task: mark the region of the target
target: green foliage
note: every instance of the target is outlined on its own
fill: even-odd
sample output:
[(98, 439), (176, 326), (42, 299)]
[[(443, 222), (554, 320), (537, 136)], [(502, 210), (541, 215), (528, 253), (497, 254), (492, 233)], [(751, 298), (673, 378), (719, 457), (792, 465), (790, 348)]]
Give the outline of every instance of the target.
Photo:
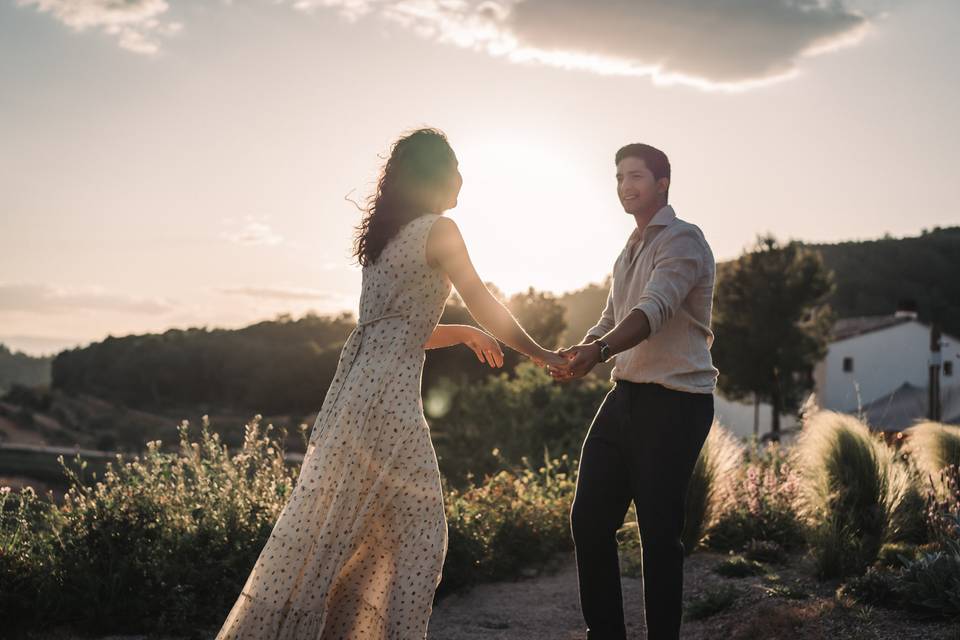
[(848, 597), (864, 604), (894, 608), (900, 605), (900, 601), (896, 589), (898, 578), (897, 574), (886, 567), (872, 566), (861, 576), (853, 577), (838, 589), (838, 595)]
[(930, 480), (939, 485), (940, 474), (943, 469), (951, 465), (960, 466), (960, 427), (934, 422), (923, 422), (906, 430), (906, 441), (904, 448), (913, 461), (924, 478)]
[(33, 357), (19, 351), (13, 352), (5, 345), (0, 342), (0, 395), (16, 385), (28, 387), (44, 386), (50, 384), (52, 357)]
[(744, 547), (743, 554), (747, 559), (759, 562), (782, 564), (787, 561), (787, 554), (783, 547), (776, 542), (768, 540), (759, 540), (753, 539), (746, 543)]
[(720, 562), (714, 567), (713, 571), (719, 575), (731, 578), (741, 578), (765, 574), (766, 570), (763, 565), (756, 561), (747, 559), (741, 556), (735, 556)]
[(895, 452), (873, 436), (865, 425), (851, 416), (823, 410), (806, 420), (798, 444), (797, 454), (803, 478), (801, 499), (804, 516), (809, 525), (810, 542), (816, 562), (818, 575), (823, 579), (862, 573), (876, 558), (883, 542), (918, 541), (923, 535), (922, 499), (908, 466), (900, 460)]
[(955, 540), (947, 543), (943, 550), (925, 554), (906, 565), (895, 587), (906, 607), (924, 616), (947, 618), (947, 619), (960, 618), (960, 540)]
[(706, 544), (712, 548), (721, 551), (739, 551), (747, 549), (750, 544), (774, 544), (786, 551), (797, 547), (803, 542), (802, 528), (796, 512), (796, 502), (800, 487), (800, 475), (788, 463), (781, 447), (775, 443), (770, 443), (763, 449), (753, 449), (748, 452), (748, 462), (727, 475), (726, 480), (729, 490), (707, 532)]
[(953, 540), (960, 540), (960, 465), (948, 465), (932, 478), (931, 485), (927, 490), (926, 499), (926, 522), (929, 535), (932, 541), (943, 544)]
[(731, 492), (730, 479), (743, 461), (743, 447), (731, 433), (717, 422), (714, 422), (697, 459), (689, 484), (686, 498), (684, 527), (682, 538), (686, 555), (693, 552), (704, 536)]
[(772, 584), (764, 587), (764, 594), (770, 597), (798, 600), (803, 600), (809, 598), (810, 594), (798, 586), (786, 584)]
[(938, 318), (942, 322), (944, 331), (960, 337), (960, 279), (956, 278), (957, 257), (960, 253), (960, 227), (938, 229), (913, 237), (844, 242), (836, 244), (807, 245), (821, 255), (826, 266), (836, 273), (836, 288), (828, 302), (840, 317), (891, 314), (901, 300), (911, 299), (917, 301), (921, 320), (928, 321)]
[(163, 333), (112, 337), (86, 347), (63, 351), (55, 357), (52, 367), (52, 387), (73, 393), (86, 393), (137, 408), (168, 410), (172, 407), (223, 407), (271, 414), (314, 411), (333, 377), (343, 344), (355, 323), (348, 313), (333, 318), (309, 314), (296, 321), (284, 316), (237, 330), (194, 328), (183, 330), (172, 329)]
[(703, 595), (685, 604), (684, 611), (684, 620), (701, 620), (722, 612), (730, 608), (742, 594), (740, 590), (728, 583), (718, 587), (707, 589)]
[[(461, 485), (471, 474), (480, 477), (495, 473), (505, 465), (519, 464), (522, 458), (541, 459), (546, 449), (553, 455), (577, 455), (586, 431), (604, 396), (610, 389), (610, 383), (592, 376), (568, 383), (557, 383), (543, 370), (529, 363), (518, 365), (514, 377), (504, 374), (488, 378), (480, 383), (439, 385), (427, 393), (424, 401), (438, 455), (441, 470), (452, 484)], [(444, 409), (443, 415), (431, 415), (431, 406)]]
[[(88, 485), (81, 481), (86, 461), (76, 457), (74, 469), (59, 459), (71, 483), (61, 505), (38, 499), (30, 487), (15, 495), (6, 487), (0, 492), (0, 618), (11, 631), (18, 621), (28, 630), (61, 624), (88, 633), (189, 633), (222, 620), (235, 599), (293, 489), (300, 468), (286, 464), (280, 439), (271, 438), (272, 425), (262, 428), (259, 415), (246, 426), (243, 448), (231, 454), (204, 420), (197, 442), (191, 439), (187, 422), (180, 425), (178, 452), (161, 452), (159, 441), (149, 442), (146, 455), (125, 462), (119, 454), (100, 480)], [(558, 551), (572, 549), (568, 520), (575, 484), (575, 462), (566, 457), (512, 471), (501, 471), (481, 484), (447, 492), (445, 499), (450, 537), (441, 592), (446, 593), (478, 581), (510, 577), (545, 564)]]
[(779, 433), (779, 417), (782, 412), (797, 410), (806, 393), (813, 387), (812, 369), (825, 355), (833, 317), (829, 307), (825, 302), (833, 287), (832, 275), (817, 253), (796, 242), (781, 244), (771, 236), (759, 237), (754, 248), (735, 260), (718, 265), (714, 303), (713, 328), (716, 338), (711, 353), (720, 372), (718, 384), (729, 399), (757, 399), (771, 404), (773, 417), (772, 432)]
[[(0, 602), (28, 605), (36, 622), (69, 623), (77, 629), (92, 632), (189, 631), (193, 625), (216, 620), (232, 603), (290, 493), (297, 473), (284, 463), (282, 448), (269, 437), (270, 425), (261, 433), (259, 416), (246, 426), (244, 448), (231, 457), (204, 421), (199, 442), (189, 442), (187, 422), (180, 425), (180, 453), (161, 453), (159, 441), (150, 442), (145, 457), (109, 464), (103, 478), (92, 485), (84, 484), (79, 476), (87, 462), (76, 457), (76, 471), (59, 459), (72, 483), (60, 507), (48, 502), (14, 528), (7, 522), (0, 532), (0, 545), (14, 558), (26, 558), (21, 567), (34, 583), (26, 592), (5, 574), (0, 582)], [(34, 601), (23, 602), (25, 592), (30, 594)]]
[(446, 496), (446, 510), (449, 534), (448, 551), (439, 592), (444, 594), (474, 583), (516, 576), (525, 569), (535, 569), (546, 564), (559, 551), (572, 549), (572, 540), (569, 533), (569, 512), (575, 488), (575, 462), (565, 456), (558, 459), (546, 459), (542, 466), (533, 469), (525, 459), (523, 468), (517, 471), (502, 471), (488, 478), (480, 486), (472, 485), (464, 490), (451, 490)]
[(906, 559), (903, 568), (895, 569), (880, 567), (871, 567), (863, 576), (850, 580), (839, 592), (864, 603), (909, 610), (922, 617), (946, 619), (960, 619), (960, 539), (947, 542), (943, 549), (921, 554), (913, 560)]

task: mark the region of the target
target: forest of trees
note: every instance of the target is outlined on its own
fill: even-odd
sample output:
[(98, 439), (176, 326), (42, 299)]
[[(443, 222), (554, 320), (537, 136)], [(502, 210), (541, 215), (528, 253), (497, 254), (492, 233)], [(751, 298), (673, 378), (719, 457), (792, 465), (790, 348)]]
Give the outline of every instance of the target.
[[(174, 417), (198, 412), (302, 416), (318, 411), (335, 370), (342, 345), (356, 322), (351, 313), (336, 316), (307, 315), (297, 320), (285, 315), (237, 330), (194, 328), (154, 334), (111, 337), (86, 347), (63, 351), (50, 362), (0, 350), (0, 385), (11, 367), (30, 372), (29, 385), (43, 384), (39, 379), (48, 375), (55, 393), (88, 394), (123, 407)], [(921, 320), (937, 319), (947, 333), (960, 336), (960, 227), (934, 230), (917, 237), (826, 245), (788, 243), (783, 247), (813, 249), (833, 275), (834, 288), (825, 301), (838, 317), (892, 313), (903, 298), (917, 300)], [(596, 320), (605, 304), (607, 281), (559, 296), (531, 289), (504, 299), (524, 327), (547, 348), (576, 343)], [(522, 357), (506, 348), (506, 364), (500, 371), (479, 364), (471, 351), (462, 347), (428, 351), (423, 381), (424, 398), (449, 398), (470, 387), (479, 405), (486, 394), (502, 392), (507, 388), (496, 382), (504, 372), (511, 381)], [(753, 382), (735, 381), (736, 331), (744, 332), (728, 308), (727, 318), (714, 317), (719, 342), (726, 331), (731, 337), (722, 348), (715, 342), (715, 359), (725, 361), (728, 375), (720, 379), (734, 395), (747, 397), (754, 392), (766, 397), (777, 390)], [(526, 376), (525, 382), (517, 382), (528, 402), (539, 406), (553, 395), (546, 390), (550, 382)], [(476, 324), (455, 295), (445, 309), (441, 322)], [(461, 395), (461, 408), (431, 416), (443, 432), (450, 429), (455, 419), (464, 422), (465, 395)], [(746, 278), (732, 290), (747, 304), (751, 293), (738, 289), (765, 286), (766, 276)], [(738, 271), (731, 267), (745, 258), (718, 265), (718, 292), (725, 291), (723, 279)], [(804, 387), (803, 363), (795, 364), (797, 389)], [(784, 409), (792, 408), (796, 393), (786, 388)], [(596, 400), (603, 391), (602, 385), (584, 392)], [(455, 446), (470, 449), (471, 438), (459, 438)], [(602, 383), (610, 368), (597, 369)], [(741, 304), (745, 314), (763, 313)], [(545, 424), (540, 435), (558, 430)], [(483, 430), (496, 428), (485, 420)], [(781, 371), (786, 360), (774, 365)]]

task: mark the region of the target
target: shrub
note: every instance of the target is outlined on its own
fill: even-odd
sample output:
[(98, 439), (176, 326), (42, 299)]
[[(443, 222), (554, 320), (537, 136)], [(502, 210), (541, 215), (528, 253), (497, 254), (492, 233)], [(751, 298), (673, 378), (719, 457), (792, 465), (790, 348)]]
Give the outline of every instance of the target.
[[(482, 477), (496, 474), (505, 465), (522, 465), (522, 458), (541, 459), (546, 448), (555, 455), (578, 456), (584, 436), (604, 396), (611, 388), (609, 381), (590, 376), (570, 383), (557, 383), (544, 370), (529, 363), (518, 364), (513, 377), (505, 373), (485, 378), (482, 382), (438, 383), (427, 392), (424, 402), (442, 473), (453, 486), (466, 486), (470, 474)], [(489, 455), (496, 448), (500, 456)]]
[(747, 558), (754, 561), (781, 564), (786, 562), (787, 558), (786, 552), (782, 546), (774, 541), (764, 540), (751, 540), (745, 545), (743, 555)]
[(941, 470), (951, 465), (960, 466), (960, 427), (934, 422), (923, 422), (906, 430), (907, 437), (904, 449), (913, 461), (926, 480), (938, 481)]
[(730, 490), (728, 485), (730, 476), (738, 468), (743, 456), (743, 448), (734, 436), (717, 422), (714, 422), (699, 455), (691, 477), (686, 498), (684, 530), (682, 536), (685, 551), (688, 555), (696, 548), (719, 511)]
[(701, 596), (688, 602), (684, 608), (684, 619), (689, 620), (699, 620), (707, 618), (723, 611), (731, 607), (741, 595), (740, 590), (728, 584), (709, 589)]
[(533, 469), (525, 458), (525, 467), (518, 471), (502, 471), (489, 478), (481, 485), (448, 492), (445, 500), (449, 534), (448, 551), (439, 593), (444, 594), (476, 582), (515, 577), (525, 569), (537, 568), (545, 564), (559, 551), (572, 549), (572, 539), (569, 532), (569, 512), (575, 488), (575, 462), (564, 456), (559, 459), (546, 459), (543, 466)]
[(960, 465), (950, 465), (940, 470), (936, 480), (932, 480), (926, 494), (926, 520), (930, 539), (942, 545), (950, 540), (960, 540)]
[(740, 578), (764, 574), (766, 571), (762, 564), (753, 560), (749, 560), (739, 556), (735, 556), (721, 562), (714, 567), (713, 571), (719, 575), (731, 578)]
[(910, 610), (922, 617), (949, 619), (960, 619), (960, 541), (954, 540), (947, 543), (944, 549), (921, 554), (915, 559), (906, 561), (902, 569), (871, 567), (863, 576), (852, 579), (839, 592), (865, 603)]
[(822, 410), (806, 420), (797, 447), (797, 455), (803, 479), (803, 491), (800, 497), (804, 516), (810, 527), (809, 536), (819, 578), (829, 578), (861, 573), (875, 560), (883, 542), (914, 541), (922, 537), (922, 498), (907, 466), (898, 460), (895, 452), (873, 437), (866, 426), (851, 416)]
[[(149, 442), (145, 456), (109, 464), (103, 478), (88, 487), (79, 473), (60, 460), (71, 484), (61, 505), (38, 499), (30, 487), (15, 495), (7, 487), (0, 490), (0, 613), (6, 632), (18, 624), (31, 629), (64, 623), (77, 631), (100, 633), (196, 633), (196, 629), (220, 623), (233, 603), (291, 493), (300, 467), (286, 465), (280, 441), (271, 437), (272, 426), (261, 429), (259, 416), (246, 426), (243, 448), (231, 456), (204, 419), (199, 442), (191, 442), (186, 421), (180, 425), (180, 451), (172, 453), (161, 452), (159, 441)], [(557, 551), (572, 549), (568, 513), (575, 486), (575, 462), (565, 457), (546, 460), (542, 467), (503, 471), (464, 491), (446, 491), (449, 543), (442, 588), (445, 593), (475, 581), (506, 578), (545, 564)], [(76, 457), (80, 473), (87, 463)]]
[(863, 604), (893, 608), (901, 606), (901, 602), (897, 589), (898, 575), (886, 567), (871, 567), (861, 576), (855, 576), (838, 589), (838, 595), (849, 597)]
[(943, 551), (924, 554), (906, 565), (895, 587), (896, 591), (904, 606), (923, 616), (951, 619), (960, 617), (960, 539), (947, 542)]
[(708, 530), (706, 543), (712, 548), (723, 551), (742, 551), (753, 541), (761, 541), (773, 543), (785, 550), (797, 547), (803, 540), (802, 530), (795, 507), (800, 484), (800, 476), (788, 463), (778, 444), (771, 443), (764, 449), (750, 452), (750, 462), (729, 475), (730, 489), (721, 507), (719, 514)]

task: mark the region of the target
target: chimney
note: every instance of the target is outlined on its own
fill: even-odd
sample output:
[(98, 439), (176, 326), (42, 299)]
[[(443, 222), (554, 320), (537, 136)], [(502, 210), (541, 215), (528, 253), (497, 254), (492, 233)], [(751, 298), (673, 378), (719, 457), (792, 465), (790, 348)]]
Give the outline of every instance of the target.
[(901, 318), (918, 319), (918, 305), (915, 299), (902, 299), (898, 302), (894, 317)]

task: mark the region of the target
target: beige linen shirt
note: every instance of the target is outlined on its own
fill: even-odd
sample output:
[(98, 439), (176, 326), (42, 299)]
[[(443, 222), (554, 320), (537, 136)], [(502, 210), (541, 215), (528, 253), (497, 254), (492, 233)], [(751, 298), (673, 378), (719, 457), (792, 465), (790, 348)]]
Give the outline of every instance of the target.
[(713, 366), (710, 351), (714, 338), (710, 325), (716, 268), (712, 251), (698, 227), (678, 218), (671, 206), (666, 205), (657, 212), (642, 232), (635, 228), (614, 265), (612, 281), (605, 308), (599, 322), (586, 334), (603, 337), (634, 309), (642, 310), (648, 318), (651, 332), (647, 339), (615, 356), (610, 379), (656, 383), (675, 390), (698, 393), (713, 393), (719, 371)]

